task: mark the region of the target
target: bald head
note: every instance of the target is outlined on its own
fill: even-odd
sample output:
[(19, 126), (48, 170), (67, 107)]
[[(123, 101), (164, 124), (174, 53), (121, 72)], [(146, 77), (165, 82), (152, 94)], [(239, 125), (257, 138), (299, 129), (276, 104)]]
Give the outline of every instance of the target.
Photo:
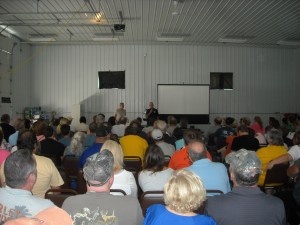
[(202, 142), (198, 141), (195, 141), (189, 144), (188, 145), (188, 153), (191, 160), (193, 162), (197, 161), (201, 159), (206, 158), (206, 150), (205, 146)]

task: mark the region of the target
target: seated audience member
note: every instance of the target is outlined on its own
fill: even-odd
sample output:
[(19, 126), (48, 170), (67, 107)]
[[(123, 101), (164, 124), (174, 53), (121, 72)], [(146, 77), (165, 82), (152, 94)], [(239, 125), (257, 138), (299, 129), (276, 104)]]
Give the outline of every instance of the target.
[(185, 147), (185, 143), (183, 137), (183, 129), (182, 129), (178, 127), (176, 128), (175, 128), (173, 132), (173, 136), (175, 139), (175, 146), (176, 150), (177, 150), (181, 149)]
[[(166, 130), (167, 132), (167, 123), (165, 121), (161, 120), (157, 120), (157, 122), (156, 120), (153, 126), (154, 129), (159, 129), (161, 130), (163, 134), (163, 138), (164, 142), (165, 142), (174, 146), (175, 149), (175, 139), (172, 135), (172, 137), (168, 134), (167, 134)], [(153, 143), (153, 141), (154, 140), (151, 140), (152, 142), (149, 143)], [(150, 134), (149, 136), (151, 136)]]
[(22, 217), (17, 219), (13, 219), (6, 222), (5, 225), (25, 225), (23, 224), (30, 225), (38, 225), (42, 224), (49, 225), (73, 225), (73, 222), (69, 214), (62, 209), (57, 207), (51, 207), (41, 211), (33, 217), (30, 218), (26, 217)]
[(126, 124), (127, 122), (127, 118), (122, 116), (123, 117), (120, 117), (116, 125), (113, 126), (111, 132), (112, 134), (116, 134), (119, 137), (123, 137), (125, 133)]
[[(112, 140), (107, 140), (103, 145), (100, 151), (104, 150), (104, 149), (108, 150), (113, 153), (114, 161), (113, 169), (114, 177), (114, 181), (111, 187), (111, 189), (120, 189), (124, 191), (128, 195), (130, 195), (136, 197), (137, 195), (137, 186), (136, 181), (132, 173), (128, 171), (123, 168), (123, 158), (124, 158), (122, 149), (120, 144)], [(117, 194), (119, 193), (113, 192), (111, 194)]]
[(87, 123), (86, 117), (82, 116), (81, 116), (79, 120), (79, 125), (77, 127), (77, 131), (84, 132), (86, 133), (89, 129), (89, 125), (85, 124)]
[(233, 129), (234, 122), (234, 118), (228, 117), (225, 120), (225, 126), (220, 128), (216, 131), (214, 135), (215, 137), (215, 141), (217, 149), (219, 149), (225, 146), (226, 146), (226, 139), (228, 136), (235, 135), (236, 133), (234, 127)]
[(143, 192), (150, 191), (163, 190), (163, 188), (165, 184), (172, 174), (173, 173), (173, 169), (166, 167), (164, 163), (165, 161), (164, 154), (159, 146), (154, 144), (155, 145), (151, 145), (147, 148), (144, 160), (143, 169), (139, 174), (138, 177), (138, 181), (141, 188)]
[(253, 136), (249, 135), (249, 129), (247, 126), (243, 125), (242, 125), (237, 128), (237, 134), (238, 136), (234, 138), (232, 143), (231, 150), (233, 151), (237, 151), (243, 148), (244, 149), (256, 151), (260, 148), (259, 145), (259, 141), (255, 138)]
[(98, 127), (102, 126), (105, 121), (105, 115), (103, 114), (98, 114), (95, 118), (95, 123), (97, 124), (97, 128)]
[(150, 118), (148, 119), (147, 120), (147, 126), (142, 129), (142, 131), (146, 133), (147, 135), (153, 130), (153, 126), (156, 120), (156, 118)]
[(251, 120), (247, 117), (243, 117), (241, 118), (240, 119), (240, 126), (246, 126), (248, 129), (248, 134), (253, 137), (254, 137), (256, 132), (250, 127), (251, 125)]
[(164, 201), (166, 205), (156, 204), (153, 205), (148, 208), (145, 219), (143, 225), (168, 225), (172, 224), (181, 225), (192, 225), (196, 224), (207, 225), (216, 225), (216, 223), (211, 217), (199, 214), (194, 213), (204, 202), (206, 198), (206, 191), (204, 186), (200, 178), (192, 172), (184, 170), (180, 170), (174, 172), (164, 187)]
[(58, 141), (64, 145), (66, 147), (68, 147), (69, 146), (71, 142), (70, 131), (70, 125), (66, 124), (65, 124), (61, 126), (60, 131), (61, 129), (61, 135), (64, 136), (60, 139)]
[(84, 143), (85, 141), (86, 134), (83, 132), (79, 131), (75, 133), (71, 140), (70, 146), (66, 147), (64, 154), (66, 156), (72, 155), (78, 157), (80, 157), (84, 151), (85, 149)]
[(15, 133), (15, 129), (14, 127), (10, 125), (10, 120), (11, 120), (9, 115), (7, 114), (3, 114), (1, 117), (1, 121), (0, 125), (2, 129), (4, 136), (5, 141), (8, 142), (9, 140), (9, 136), (14, 133)]
[(165, 137), (160, 129), (153, 129), (151, 133), (152, 139), (153, 139), (155, 144), (159, 146), (163, 152), (164, 155), (169, 156), (171, 157), (174, 153), (175, 151), (175, 147), (171, 144), (165, 142), (163, 137)]
[(116, 120), (114, 116), (110, 116), (112, 117), (109, 117), (107, 122), (108, 126), (110, 129), (110, 131), (115, 124), (116, 126)]
[(62, 161), (61, 160), (64, 154), (65, 146), (61, 143), (54, 139), (54, 131), (52, 127), (51, 126), (47, 126), (45, 130), (45, 139), (40, 142), (40, 145), (41, 149), (40, 150), (40, 154), (47, 157), (52, 156), (54, 156), (56, 160), (57, 166), (61, 166)]
[(124, 135), (127, 135), (128, 133), (129, 130), (130, 132), (131, 127), (135, 127), (139, 130), (138, 131), (137, 135), (146, 140), (149, 145), (149, 138), (148, 134), (143, 131), (143, 127), (142, 127), (140, 122), (138, 121), (140, 120), (132, 120), (129, 125), (129, 126), (126, 127)]
[(173, 116), (168, 116), (167, 121), (168, 121), (167, 130), (167, 135), (168, 133), (171, 137), (173, 136), (173, 132), (176, 127), (177, 129), (177, 119)]
[(269, 117), (269, 124), (266, 128), (266, 130), (275, 129), (280, 129), (280, 125), (279, 121), (275, 118), (273, 117)]
[(214, 136), (215, 132), (220, 128), (222, 127), (222, 118), (220, 117), (216, 117), (214, 120), (214, 125), (210, 126), (208, 129), (207, 134), (207, 138), (209, 142), (208, 144), (209, 146), (213, 146), (215, 145)]
[[(5, 149), (0, 148), (0, 167), (5, 160), (11, 153), (11, 152)], [(0, 129), (0, 142), (1, 144), (4, 139), (4, 135), (2, 129)]]
[[(70, 130), (72, 130), (71, 125), (72, 120), (68, 120), (73, 118), (66, 119), (68, 118), (62, 117), (59, 118), (59, 123), (57, 127), (56, 128), (56, 135), (58, 140), (62, 138), (61, 130), (61, 126), (65, 124), (68, 124), (70, 126)], [(70, 133), (72, 133), (71, 135), (72, 137), (73, 132)]]
[(189, 157), (193, 164), (185, 169), (190, 170), (200, 177), (203, 182), (206, 189), (210, 189), (219, 190), (225, 193), (229, 192), (231, 189), (228, 176), (227, 170), (223, 163), (213, 162), (206, 157), (206, 151), (205, 146), (202, 142), (198, 141), (194, 141), (189, 145), (188, 150)]
[[(32, 153), (37, 165), (36, 169), (37, 171), (37, 178), (36, 182), (33, 187), (32, 191), (33, 195), (39, 197), (44, 198), (46, 191), (51, 188), (55, 189), (59, 189), (64, 183), (59, 172), (55, 166), (51, 159), (42, 156), (36, 155), (38, 147), (38, 143), (35, 135), (33, 132), (25, 130), (25, 131), (19, 133), (17, 144), (18, 149), (29, 149)], [(3, 164), (1, 170), (1, 181), (3, 185), (5, 182), (5, 177), (3, 171)]]
[(87, 186), (87, 193), (81, 195), (71, 196), (64, 201), (62, 208), (70, 214), (75, 224), (107, 224), (108, 220), (111, 224), (134, 225), (142, 225), (143, 217), (141, 208), (137, 198), (130, 196), (115, 196), (110, 194), (110, 189), (114, 181), (113, 170), (114, 159), (112, 153), (107, 150), (103, 150), (94, 157), (90, 157), (84, 165), (83, 171)]
[(254, 122), (250, 125), (250, 128), (254, 130), (255, 134), (255, 138), (258, 139), (260, 145), (264, 145), (267, 144), (264, 136), (265, 132), (261, 118), (259, 116), (255, 116), (254, 118)]
[[(197, 140), (198, 141), (202, 141), (202, 135), (198, 131), (190, 129), (186, 129), (184, 133), (184, 139), (186, 144), (188, 145), (184, 147), (185, 148), (179, 150), (174, 153), (170, 160), (169, 164), (169, 168), (171, 168), (174, 170), (178, 170), (189, 166), (193, 164), (192, 163), (189, 157), (188, 150), (190, 144)], [(210, 160), (212, 159), (209, 153), (206, 150), (206, 155)]]
[(19, 132), (20, 131), (25, 129), (24, 120), (23, 120), (19, 118), (17, 118), (14, 122), (14, 127), (16, 131), (16, 132), (10, 135), (9, 137), (9, 141), (8, 141), (11, 146), (16, 146)]
[(293, 189), (289, 189), (279, 192), (275, 193), (275, 197), (276, 196), (283, 200), (286, 212), (286, 217), (289, 225), (299, 225), (300, 223), (300, 218), (298, 212), (300, 205), (300, 181), (299, 177), (300, 167), (300, 159), (296, 160), (293, 166), (289, 167), (287, 171), (287, 175), (294, 178), (298, 178), (295, 183)]
[(231, 165), (229, 169), (230, 173), (230, 177), (234, 184), (232, 191), (226, 194), (215, 196), (209, 198), (206, 207), (206, 213), (214, 218), (218, 225), (286, 225), (284, 207), (282, 201), (279, 199), (270, 195), (267, 195), (257, 187), (259, 176), (261, 172), (261, 162), (254, 152), (243, 149), (236, 152), (231, 152), (226, 158), (226, 162)]
[(93, 122), (89, 124), (89, 131), (88, 131), (85, 139), (85, 143), (84, 144), (85, 148), (87, 148), (93, 145), (96, 141), (96, 135), (95, 131), (96, 133), (97, 124)]
[(124, 155), (125, 156), (136, 156), (140, 157), (142, 161), (143, 161), (146, 150), (148, 146), (148, 144), (146, 140), (138, 135), (140, 132), (140, 128), (138, 124), (131, 124), (127, 129), (128, 133), (126, 133), (124, 137), (120, 138), (120, 144), (121, 144)]
[(282, 136), (280, 131), (275, 129), (273, 129), (268, 132), (268, 140), (269, 146), (259, 149), (256, 153), (257, 157), (261, 160), (262, 166), (262, 171), (263, 171), (259, 178), (258, 185), (261, 186), (263, 185), (265, 179), (267, 168), (268, 163), (273, 160), (287, 153), (287, 148), (283, 145), (283, 141)]
[(283, 163), (287, 163), (289, 162), (292, 167), (293, 163), (299, 159), (300, 159), (300, 131), (297, 131), (294, 136), (293, 140), (294, 146), (290, 148), (290, 149), (287, 153), (282, 155), (277, 158), (274, 159), (268, 163), (267, 168), (268, 169), (272, 169), (274, 165), (280, 164)]
[(83, 168), (87, 158), (94, 154), (98, 153), (100, 150), (104, 142), (109, 139), (109, 135), (110, 136), (107, 128), (103, 126), (101, 126), (96, 128), (96, 142), (90, 147), (85, 150), (82, 154), (80, 158), (79, 167), (82, 168)]
[(21, 217), (32, 217), (41, 211), (54, 205), (50, 200), (42, 199), (38, 197), (33, 196), (31, 192), (35, 183), (37, 179), (37, 165), (35, 160), (31, 153), (29, 149), (19, 149), (19, 150), (11, 154), (6, 160), (4, 164), (4, 174), (6, 178), (6, 186), (0, 189), (0, 196), (1, 214), (0, 221), (4, 222), (11, 219)]
[(40, 119), (41, 120), (37, 120), (32, 126), (32, 130), (36, 136), (38, 142), (40, 142), (45, 139), (45, 134), (47, 125), (46, 122)]

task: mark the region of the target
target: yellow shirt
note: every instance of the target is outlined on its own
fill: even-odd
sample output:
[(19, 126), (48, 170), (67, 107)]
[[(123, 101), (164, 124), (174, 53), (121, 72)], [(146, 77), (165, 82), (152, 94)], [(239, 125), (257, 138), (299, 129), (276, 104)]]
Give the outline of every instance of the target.
[(270, 161), (275, 159), (280, 156), (287, 153), (287, 149), (283, 146), (282, 146), (270, 145), (272, 146), (264, 147), (262, 148), (257, 151), (256, 154), (261, 161), (262, 165), (262, 173), (259, 178), (258, 185), (261, 186), (265, 183), (264, 182), (266, 174), (266, 167)]
[(144, 157), (147, 147), (148, 149), (148, 144), (146, 140), (142, 138), (137, 135), (127, 135), (121, 138), (120, 139), (120, 143), (123, 150), (124, 157), (125, 156), (137, 156), (141, 158), (142, 162), (143, 162)]
[[(64, 184), (64, 182), (59, 172), (55, 166), (51, 159), (33, 154), (33, 155), (36, 160), (37, 166), (37, 179), (35, 184), (32, 190), (33, 195), (39, 197), (44, 198), (45, 196), (46, 191), (52, 187), (50, 186), (55, 187), (60, 186)], [(5, 183), (4, 168), (4, 162), (1, 167), (1, 181), (3, 185)]]

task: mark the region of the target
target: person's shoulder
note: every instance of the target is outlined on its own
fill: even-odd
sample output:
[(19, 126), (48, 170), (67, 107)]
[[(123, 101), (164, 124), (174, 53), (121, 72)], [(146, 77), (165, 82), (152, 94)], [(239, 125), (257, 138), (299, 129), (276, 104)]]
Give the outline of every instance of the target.
[(211, 217), (206, 215), (198, 214), (196, 217), (199, 222), (199, 224), (215, 225), (216, 225), (216, 221)]

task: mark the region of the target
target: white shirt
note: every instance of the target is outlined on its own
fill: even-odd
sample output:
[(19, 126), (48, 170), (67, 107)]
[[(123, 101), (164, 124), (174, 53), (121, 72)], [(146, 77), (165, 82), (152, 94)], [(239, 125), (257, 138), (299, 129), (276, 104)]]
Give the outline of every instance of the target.
[(120, 125), (114, 125), (112, 128), (111, 133), (115, 134), (119, 137), (123, 137), (125, 132), (126, 125), (122, 124), (118, 124)]
[(139, 175), (138, 180), (140, 186), (143, 191), (143, 192), (150, 191), (154, 191), (158, 190), (159, 191), (163, 190), (165, 184), (173, 173), (173, 169), (169, 168), (168, 169), (158, 172), (153, 173), (152, 171), (146, 170), (141, 171)]
[(293, 159), (293, 161), (295, 161), (299, 159), (300, 157), (300, 147), (299, 145), (296, 145), (292, 146), (288, 152)]
[(158, 145), (162, 150), (165, 156), (166, 155), (167, 155), (171, 157), (174, 153), (175, 151), (175, 147), (172, 145), (162, 141), (163, 142), (157, 142), (156, 145)]
[[(112, 187), (111, 185), (111, 189), (120, 189), (124, 191), (125, 191), (126, 194), (132, 196), (137, 197), (137, 186), (136, 181), (132, 173), (124, 169), (122, 169), (119, 173), (115, 174), (114, 175), (114, 181)], [(121, 194), (112, 192), (111, 194), (115, 195), (119, 195)]]

